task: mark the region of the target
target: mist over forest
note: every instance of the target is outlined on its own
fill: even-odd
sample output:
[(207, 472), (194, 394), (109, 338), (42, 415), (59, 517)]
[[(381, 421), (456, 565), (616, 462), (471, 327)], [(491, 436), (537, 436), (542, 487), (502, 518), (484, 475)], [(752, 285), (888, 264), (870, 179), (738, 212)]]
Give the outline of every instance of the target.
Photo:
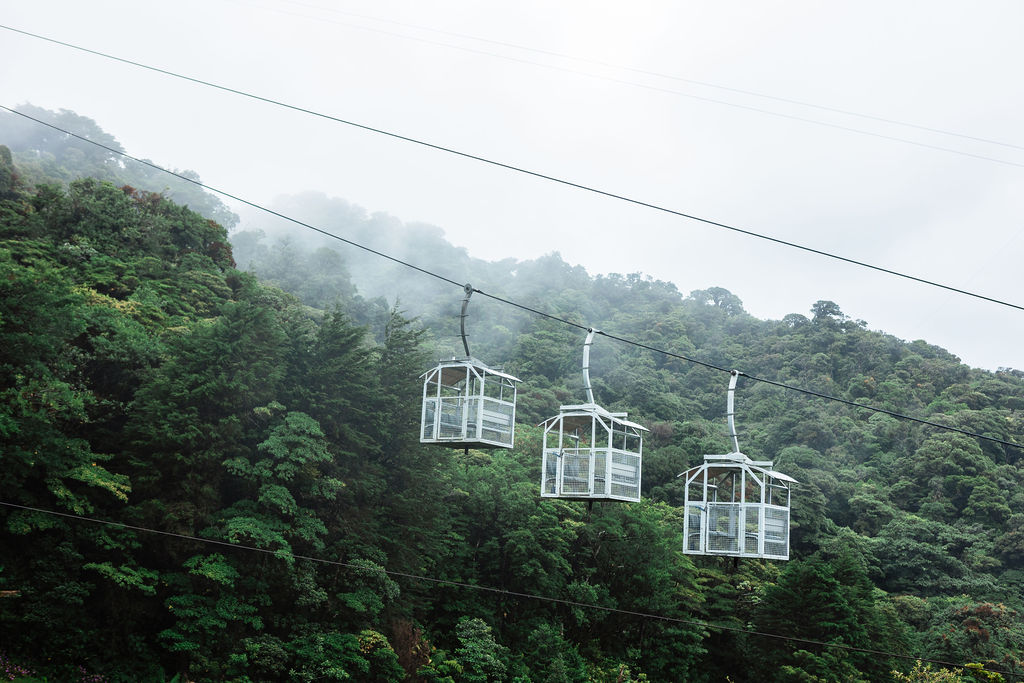
[[(10, 680), (151, 681), (219, 680), (498, 681), (1009, 681), (1024, 678), (1024, 468), (1017, 443), (1024, 443), (1024, 372), (974, 370), (943, 348), (874, 331), (827, 299), (778, 320), (757, 320), (721, 282), (688, 293), (642, 274), (592, 274), (554, 253), (530, 261), (477, 259), (446, 241), (442, 228), (366, 212), (340, 198), (312, 192), (275, 199), (274, 211), (552, 317), (473, 294), (467, 324), (471, 354), (520, 378), (514, 449), (453, 449), (419, 443), (423, 374), (441, 359), (463, 355), (459, 336), (460, 286), (266, 214), (235, 214), (199, 186), (120, 158), (118, 140), (85, 116), (24, 106), (21, 110), (102, 143), (106, 150), (10, 114), (0, 116), (0, 663)], [(722, 368), (745, 371), (735, 395), (742, 452), (794, 478), (788, 561), (683, 554), (684, 487), (676, 475), (731, 447), (725, 419), (728, 375)], [(668, 354), (598, 336), (592, 347), (591, 374), (596, 402), (645, 426), (640, 503), (595, 503), (540, 497), (542, 421), (585, 399), (580, 369), (585, 331), (590, 326)]]

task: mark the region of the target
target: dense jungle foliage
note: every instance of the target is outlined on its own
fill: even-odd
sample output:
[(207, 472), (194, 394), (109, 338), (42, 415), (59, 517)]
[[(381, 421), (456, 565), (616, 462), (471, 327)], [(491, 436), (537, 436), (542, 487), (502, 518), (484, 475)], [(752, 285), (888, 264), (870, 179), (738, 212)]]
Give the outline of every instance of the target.
[[(1024, 679), (1024, 477), (1020, 450), (755, 382), (741, 380), (736, 407), (743, 451), (796, 478), (790, 562), (683, 556), (680, 473), (709, 453), (727, 453), (724, 373), (600, 337), (593, 346), (592, 373), (598, 402), (645, 425), (643, 503), (594, 505), (539, 498), (541, 420), (582, 399), (580, 331), (477, 295), (470, 304), (472, 353), (522, 378), (514, 450), (465, 453), (418, 443), (422, 372), (458, 348), (460, 290), (340, 244), (283, 235), (279, 224), (254, 218), (228, 238), (222, 203), (200, 194), (181, 206), (110, 152), (48, 132), (21, 133), (11, 116), (0, 119), (0, 245), (0, 675), (28, 680), (135, 681), (195, 680), (520, 681), (947, 681)], [(364, 213), (342, 201), (308, 194), (277, 207), (318, 226), (532, 307), (688, 357), (1009, 441), (1024, 442), (1024, 375), (971, 369), (940, 347), (876, 333), (827, 300), (778, 321), (757, 320), (727, 290), (715, 287), (682, 295), (673, 285), (636, 275), (592, 276), (554, 254), (532, 261), (483, 261), (447, 244), (439, 230)], [(115, 149), (116, 140), (72, 112), (44, 113), (70, 127), (84, 125)], [(917, 656), (950, 664), (914, 664)]]

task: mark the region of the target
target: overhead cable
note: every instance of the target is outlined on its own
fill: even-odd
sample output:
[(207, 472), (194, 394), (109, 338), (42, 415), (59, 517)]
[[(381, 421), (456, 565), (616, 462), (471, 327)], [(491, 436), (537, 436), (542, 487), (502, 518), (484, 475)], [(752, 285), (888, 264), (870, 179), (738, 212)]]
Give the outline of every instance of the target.
[[(25, 118), (138, 163), (173, 176), (209, 191), (216, 193), (338, 241), (363, 250), (465, 290), (466, 285), (450, 278), (340, 236), (231, 193), (206, 184), (200, 181), (164, 168), (150, 161), (139, 158), (1, 104), (1, 109)], [(739, 373), (750, 379), (821, 398), (842, 403), (858, 408), (926, 425), (1019, 449), (1024, 449), (1024, 445), (876, 407), (863, 404), (807, 389), (743, 373)], [(716, 370), (729, 373), (730, 369), (661, 349), (636, 341), (603, 332), (598, 332), (610, 339)], [(586, 326), (486, 292), (472, 287), (474, 292), (500, 302), (579, 329), (590, 329)]]
[[(495, 594), (635, 617), (728, 632), (775, 639), (789, 642), (859, 653), (879, 655), (899, 659), (924, 662), (950, 667), (963, 667), (958, 663), (836, 643), (721, 625), (701, 620), (689, 619), (595, 604), (469, 583), (386, 569), (381, 567), (380, 571), (389, 576)], [(366, 572), (366, 566), (294, 553), (281, 549), (277, 550), (161, 530), (76, 514), (45, 509), (0, 500), (0, 505), (10, 508), (163, 536), (177, 539), (266, 554), (282, 559), (302, 560)], [(1015, 672), (985, 669), (990, 672), (1013, 676), (1018, 676)]]
[[(491, 159), (372, 126), (345, 119), (211, 82), (159, 68), (0, 24), (0, 29), (4, 29), (148, 70), (302, 113), (457, 156), (584, 191), (719, 228), (846, 263), (997, 304), (1024, 311), (1024, 305), (1020, 305), (851, 258), (694, 215), (649, 202)], [(1011, 164), (1023, 167), (1024, 164)]]

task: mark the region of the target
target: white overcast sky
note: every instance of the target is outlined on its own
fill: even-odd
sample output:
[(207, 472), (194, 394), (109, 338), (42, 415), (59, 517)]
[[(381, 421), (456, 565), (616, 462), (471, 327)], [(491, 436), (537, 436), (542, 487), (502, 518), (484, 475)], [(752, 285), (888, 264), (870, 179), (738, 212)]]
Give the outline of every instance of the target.
[[(1024, 5), (1018, 2), (655, 2), (541, 1), (179, 0), (175, 2), (14, 0), (0, 4), (0, 23), (223, 85), (1022, 305), (1024, 233), (1024, 77)], [(1024, 311), (955, 294), (291, 111), (0, 30), (0, 104), (66, 108), (94, 119), (131, 153), (170, 167), (194, 169), (208, 183), (264, 205), (279, 195), (314, 189), (402, 219), (439, 225), (450, 241), (482, 259), (532, 258), (554, 251), (593, 274), (640, 272), (674, 283), (683, 292), (721, 285), (740, 297), (751, 314), (772, 319), (808, 311), (817, 299), (834, 300), (847, 315), (906, 340), (923, 339), (946, 348), (974, 367), (1024, 367)]]

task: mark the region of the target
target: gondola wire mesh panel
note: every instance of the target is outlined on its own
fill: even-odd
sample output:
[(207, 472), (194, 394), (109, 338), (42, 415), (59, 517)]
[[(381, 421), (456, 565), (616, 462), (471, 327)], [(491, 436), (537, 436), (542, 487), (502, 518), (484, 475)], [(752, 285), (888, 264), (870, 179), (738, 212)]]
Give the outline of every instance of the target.
[(591, 490), (591, 463), (592, 459), (589, 452), (564, 452), (561, 457), (562, 471), (561, 475), (562, 491), (566, 495), (589, 494)]
[(790, 512), (787, 508), (770, 506), (765, 508), (765, 532), (764, 536), (765, 550), (765, 556), (777, 556), (788, 555), (789, 542)]
[(738, 505), (730, 503), (726, 504), (708, 504), (708, 538), (707, 543), (709, 552), (726, 553), (739, 553), (739, 531), (740, 527), (739, 516), (740, 509)]

